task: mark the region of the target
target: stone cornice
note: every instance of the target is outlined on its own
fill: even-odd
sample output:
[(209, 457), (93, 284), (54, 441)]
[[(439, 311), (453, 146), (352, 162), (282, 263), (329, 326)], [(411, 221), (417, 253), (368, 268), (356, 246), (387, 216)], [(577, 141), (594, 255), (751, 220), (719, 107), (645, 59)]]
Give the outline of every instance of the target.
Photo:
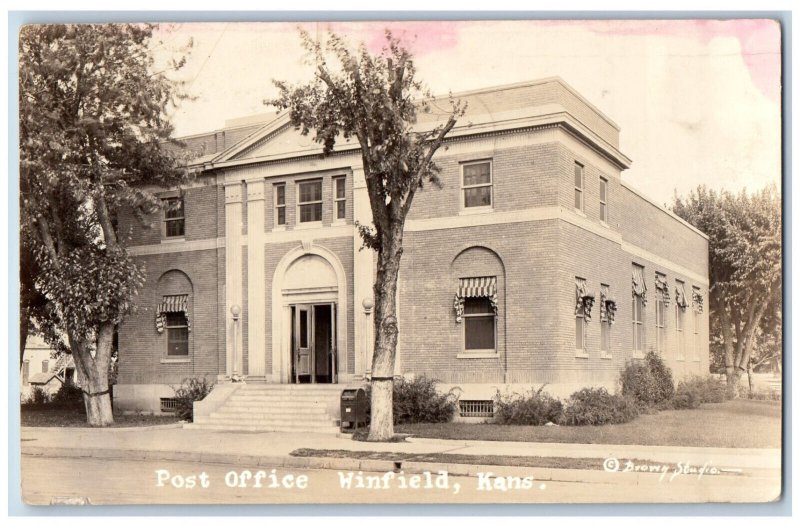
[[(632, 161), (618, 150), (595, 135), (579, 121), (564, 112), (542, 118), (529, 118), (517, 120), (508, 127), (494, 126), (490, 127), (484, 126), (466, 127), (446, 138), (445, 144), (477, 139), (556, 128), (564, 129), (621, 170), (628, 168)], [(356, 156), (361, 148), (357, 145), (348, 146), (323, 157), (321, 147), (316, 146), (290, 153), (265, 156), (255, 158), (233, 159), (222, 161), (204, 163), (203, 171), (236, 168), (251, 165), (274, 165), (347, 156)]]

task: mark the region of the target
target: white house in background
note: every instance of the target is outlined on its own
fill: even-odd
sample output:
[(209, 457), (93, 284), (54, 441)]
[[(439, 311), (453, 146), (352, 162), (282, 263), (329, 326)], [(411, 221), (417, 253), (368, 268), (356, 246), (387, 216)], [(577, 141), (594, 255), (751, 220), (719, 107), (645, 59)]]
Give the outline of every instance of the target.
[(75, 383), (76, 378), (74, 364), (71, 355), (62, 355), (55, 359), (51, 358), (53, 350), (39, 335), (29, 335), (27, 339), (20, 376), (20, 396), (23, 401), (29, 397), (35, 387), (39, 387), (53, 395), (68, 379)]

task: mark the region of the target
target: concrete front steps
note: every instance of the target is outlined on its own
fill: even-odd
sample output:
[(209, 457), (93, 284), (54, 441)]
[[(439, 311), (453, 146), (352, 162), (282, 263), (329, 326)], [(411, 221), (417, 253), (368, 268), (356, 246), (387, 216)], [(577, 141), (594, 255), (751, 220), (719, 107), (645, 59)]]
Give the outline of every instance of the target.
[(244, 383), (235, 387), (230, 395), (218, 406), (208, 413), (198, 413), (196, 405), (194, 423), (184, 425), (184, 428), (260, 432), (278, 431), (285, 432), (302, 432), (335, 433), (339, 431), (338, 420), (340, 395), (345, 386), (341, 385), (310, 384), (305, 385), (267, 384), (248, 384)]

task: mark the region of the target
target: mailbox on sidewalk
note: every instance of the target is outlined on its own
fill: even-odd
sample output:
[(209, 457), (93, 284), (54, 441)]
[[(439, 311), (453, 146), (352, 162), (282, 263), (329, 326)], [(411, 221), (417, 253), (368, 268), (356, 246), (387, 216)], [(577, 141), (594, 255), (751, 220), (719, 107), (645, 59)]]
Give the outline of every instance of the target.
[(366, 426), (367, 422), (367, 400), (365, 390), (361, 388), (356, 389), (347, 389), (342, 391), (341, 398), (341, 409), (340, 428), (341, 432), (353, 432), (361, 426)]

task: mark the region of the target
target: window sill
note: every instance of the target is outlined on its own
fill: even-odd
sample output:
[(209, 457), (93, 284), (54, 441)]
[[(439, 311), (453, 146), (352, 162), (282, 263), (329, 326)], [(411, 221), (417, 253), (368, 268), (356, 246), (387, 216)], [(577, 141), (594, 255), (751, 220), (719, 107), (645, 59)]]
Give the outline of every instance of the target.
[(300, 222), (296, 223), (293, 227), (294, 230), (311, 229), (320, 228), (324, 227), (322, 221), (315, 221), (313, 222), (304, 222), (300, 223)]
[(632, 355), (633, 358), (636, 359), (644, 359), (645, 355), (644, 353), (640, 352), (634, 351)]
[(601, 353), (600, 358), (603, 359), (608, 360), (610, 360), (614, 357), (610, 354), (606, 353)]
[(464, 352), (457, 354), (457, 359), (490, 359), (499, 358), (500, 355), (494, 351), (484, 351), (479, 352)]
[(575, 354), (575, 358), (586, 359), (590, 358), (589, 357), (589, 355), (587, 352), (580, 350), (576, 350)]
[(285, 225), (280, 225), (273, 227), (272, 232), (280, 232), (285, 231), (287, 230), (287, 226), (284, 224)]
[(177, 364), (190, 363), (192, 359), (186, 358), (161, 358), (160, 361), (161, 364)]
[(494, 208), (491, 206), (484, 206), (482, 207), (472, 207), (466, 208), (462, 207), (458, 214), (459, 216), (476, 214), (489, 214), (494, 212)]
[(185, 236), (179, 236), (181, 237), (175, 236), (177, 237), (166, 237), (161, 239), (161, 244), (178, 243), (184, 242), (186, 241)]
[(337, 219), (332, 221), (331, 226), (337, 226), (346, 225), (347, 221), (346, 219)]
[(685, 360), (685, 358), (683, 357), (676, 357), (676, 361), (684, 362)]
[(588, 218), (587, 217), (586, 213), (583, 210), (575, 208), (573, 210), (575, 214), (576, 214), (584, 218)]

